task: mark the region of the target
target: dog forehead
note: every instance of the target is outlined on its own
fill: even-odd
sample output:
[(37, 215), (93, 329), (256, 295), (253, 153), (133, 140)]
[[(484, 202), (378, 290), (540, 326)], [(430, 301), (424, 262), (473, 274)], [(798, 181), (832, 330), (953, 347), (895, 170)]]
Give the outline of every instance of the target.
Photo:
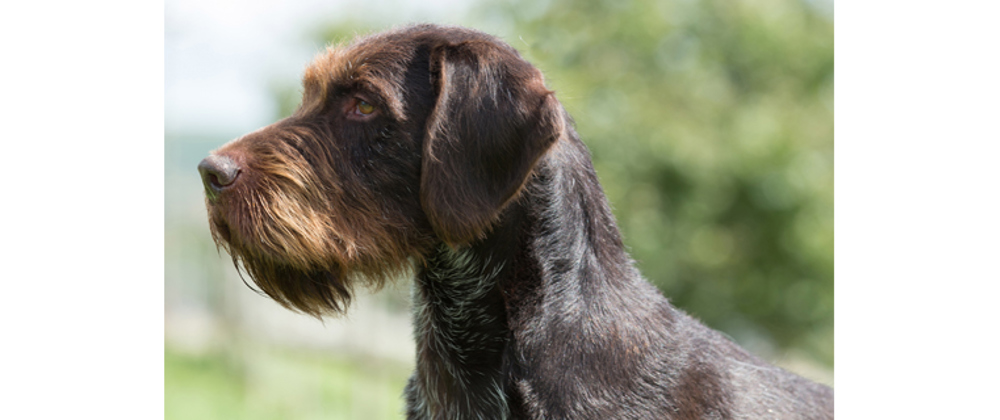
[(391, 112), (403, 118), (403, 80), (410, 62), (421, 49), (428, 52), (438, 46), (450, 46), (465, 45), (464, 53), (472, 53), (481, 64), (522, 59), (516, 51), (500, 39), (485, 33), (465, 28), (424, 24), (399, 28), (356, 38), (349, 42), (331, 45), (324, 51), (318, 54), (306, 69), (303, 78), (303, 99), (300, 111), (306, 113), (319, 111), (330, 96), (340, 88), (360, 88), (375, 91), (385, 102)]
[(340, 88), (360, 88), (373, 91), (386, 101), (390, 109), (397, 112), (401, 111), (401, 84), (406, 65), (413, 56), (415, 48), (413, 41), (396, 37), (386, 37), (383, 33), (372, 36), (358, 39), (351, 43), (330, 45), (325, 51), (318, 54), (306, 69), (303, 78), (303, 111), (307, 112), (319, 110), (330, 95)]

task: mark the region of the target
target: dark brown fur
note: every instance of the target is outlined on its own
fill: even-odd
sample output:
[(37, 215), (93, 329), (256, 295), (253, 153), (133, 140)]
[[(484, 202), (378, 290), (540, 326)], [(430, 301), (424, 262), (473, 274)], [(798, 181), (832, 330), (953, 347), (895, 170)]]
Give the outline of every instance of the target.
[(673, 307), (639, 275), (627, 254), (587, 151), (540, 72), (499, 39), (468, 29), (422, 25), (370, 36), (322, 53), (305, 72), (303, 103), (293, 116), (223, 146), (202, 164), (212, 236), (244, 268), (261, 290), (283, 305), (315, 316), (345, 311), (355, 283), (378, 287), (387, 279), (413, 271), (417, 365), (406, 392), (409, 419), (521, 418), (614, 419), (833, 418), (833, 391), (766, 364)]

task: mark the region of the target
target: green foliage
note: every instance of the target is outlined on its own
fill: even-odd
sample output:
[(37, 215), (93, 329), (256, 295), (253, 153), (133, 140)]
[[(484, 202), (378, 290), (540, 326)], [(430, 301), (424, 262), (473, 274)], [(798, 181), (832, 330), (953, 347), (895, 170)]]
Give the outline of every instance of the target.
[(209, 419), (403, 419), (402, 390), (411, 369), (388, 362), (366, 361), (328, 353), (321, 354), (304, 351), (280, 351), (248, 346), (241, 350), (209, 355), (192, 356), (167, 349), (165, 353), (165, 418), (186, 420)]
[(805, 3), (793, 0), (754, 1), (554, 0), (547, 4), (525, 0), (487, 4), (483, 16), (509, 19), (513, 32), (502, 35), (546, 74), (548, 83), (576, 120), (578, 130), (592, 151), (594, 162), (633, 255), (644, 274), (678, 306), (743, 341), (763, 339), (784, 348), (798, 348), (832, 365), (833, 307), (833, 23)]

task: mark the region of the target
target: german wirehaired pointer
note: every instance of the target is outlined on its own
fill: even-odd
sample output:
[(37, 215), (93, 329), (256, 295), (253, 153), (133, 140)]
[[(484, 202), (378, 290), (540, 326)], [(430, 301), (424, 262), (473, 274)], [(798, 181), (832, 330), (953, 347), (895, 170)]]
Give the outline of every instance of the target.
[(413, 313), (418, 363), (405, 391), (407, 418), (414, 419), (833, 419), (833, 390), (767, 364), (674, 307), (638, 273), (626, 250), (589, 156), (569, 117), (536, 69), (509, 46), (495, 37), (463, 28), (420, 25), (369, 36), (320, 54), (304, 73), (302, 106), (290, 117), (228, 143), (200, 163), (212, 235), (263, 292), (286, 307), (316, 316), (345, 311), (356, 285), (380, 286), (386, 279), (414, 275)]

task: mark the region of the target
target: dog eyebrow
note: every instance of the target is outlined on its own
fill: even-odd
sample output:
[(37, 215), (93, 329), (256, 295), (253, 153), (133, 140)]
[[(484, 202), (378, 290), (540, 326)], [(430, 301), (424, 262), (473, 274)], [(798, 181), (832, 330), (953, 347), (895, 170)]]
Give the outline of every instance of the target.
[(302, 104), (298, 112), (305, 115), (319, 113), (332, 98), (356, 92), (364, 93), (373, 99), (387, 115), (399, 121), (407, 120), (402, 100), (403, 88), (391, 78), (376, 74), (372, 74), (375, 70), (368, 57), (359, 57), (357, 51), (337, 46), (330, 46), (326, 52), (317, 57), (306, 71), (302, 82), (304, 90)]
[(342, 86), (344, 82), (354, 78), (355, 69), (353, 63), (357, 58), (349, 56), (353, 51), (342, 45), (331, 45), (322, 53), (318, 55), (306, 69), (302, 77), (303, 99), (299, 111), (304, 114), (312, 114), (321, 111), (331, 95), (335, 93), (338, 86)]

